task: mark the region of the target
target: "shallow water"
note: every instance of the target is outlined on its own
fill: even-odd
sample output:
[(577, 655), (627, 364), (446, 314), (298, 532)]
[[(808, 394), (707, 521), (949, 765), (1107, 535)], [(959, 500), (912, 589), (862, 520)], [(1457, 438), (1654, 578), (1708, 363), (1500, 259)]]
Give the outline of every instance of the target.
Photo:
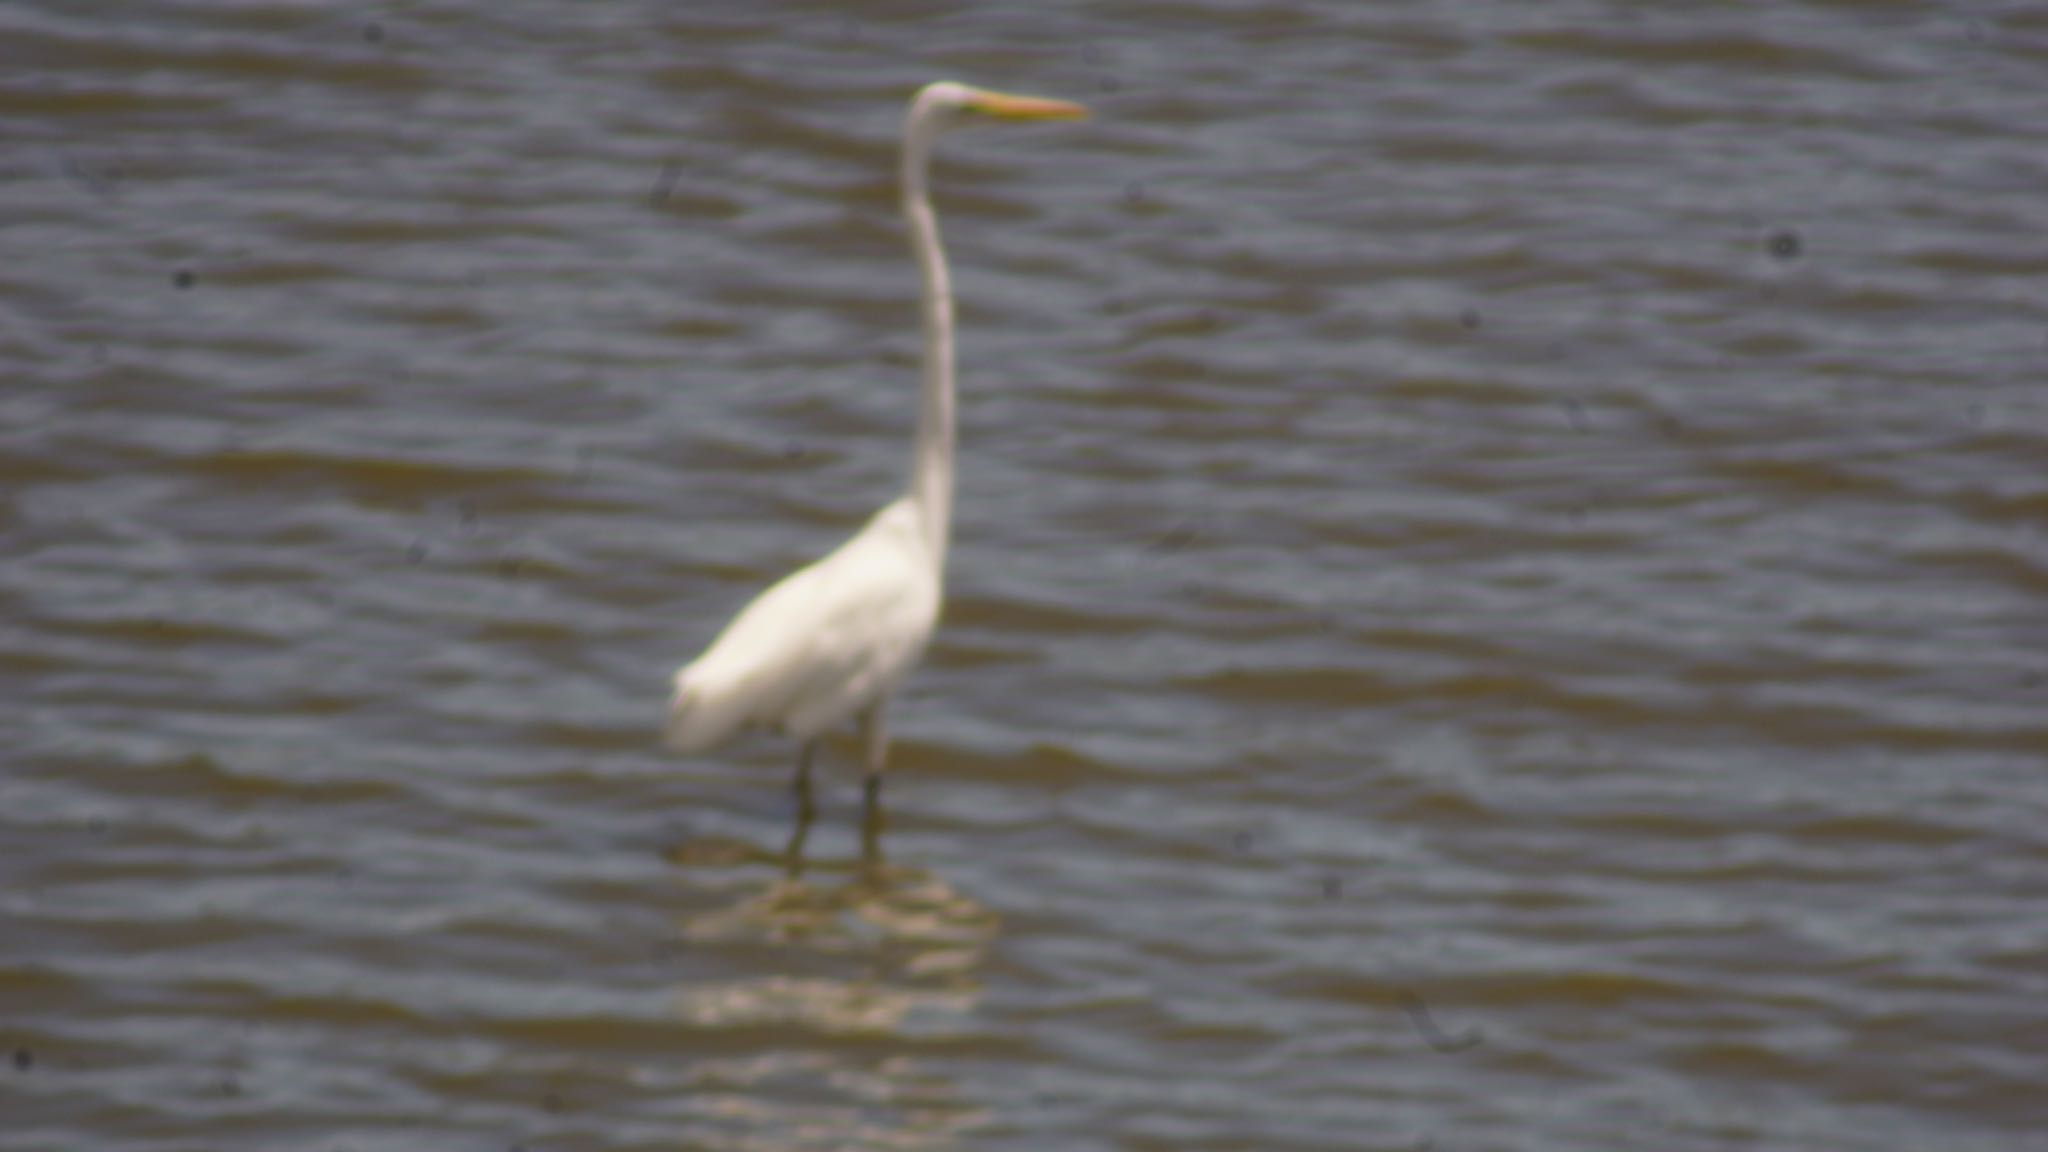
[[(1259, 4), (677, 5), (134, 3), (0, 7), (0, 717), (0, 1148), (2012, 1149), (2048, 1125), (2048, 612), (2048, 247), (2048, 18), (2024, 6)], [(936, 180), (962, 306), (962, 470), (946, 627), (898, 706), (886, 872), (855, 868), (853, 747), (836, 745), (807, 871), (784, 875), (791, 749), (768, 739), (685, 760), (654, 743), (668, 674), (764, 581), (830, 547), (895, 489), (913, 415), (916, 286), (893, 213), (894, 135), (907, 92), (939, 75), (1091, 102), (1098, 120), (948, 139)]]

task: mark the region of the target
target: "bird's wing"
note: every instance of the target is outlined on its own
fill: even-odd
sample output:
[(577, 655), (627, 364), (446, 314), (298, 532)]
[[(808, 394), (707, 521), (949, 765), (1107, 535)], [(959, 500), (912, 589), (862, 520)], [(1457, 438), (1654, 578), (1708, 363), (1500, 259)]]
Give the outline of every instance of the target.
[(892, 688), (921, 654), (936, 622), (939, 598), (938, 575), (928, 557), (915, 509), (900, 501), (879, 512), (862, 531), (835, 552), (775, 584), (742, 610), (700, 658), (678, 672), (666, 730), (670, 744), (685, 750), (707, 749), (740, 727), (770, 724), (805, 738), (846, 719)]

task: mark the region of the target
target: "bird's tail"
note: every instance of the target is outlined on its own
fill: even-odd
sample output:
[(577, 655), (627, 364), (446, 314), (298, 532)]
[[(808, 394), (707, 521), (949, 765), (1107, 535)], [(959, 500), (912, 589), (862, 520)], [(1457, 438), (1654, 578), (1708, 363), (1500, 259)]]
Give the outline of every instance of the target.
[(739, 695), (701, 682), (701, 677), (692, 677), (690, 666), (677, 671), (664, 726), (664, 741), (672, 750), (688, 754), (705, 751), (717, 745), (734, 733), (745, 721), (745, 702)]

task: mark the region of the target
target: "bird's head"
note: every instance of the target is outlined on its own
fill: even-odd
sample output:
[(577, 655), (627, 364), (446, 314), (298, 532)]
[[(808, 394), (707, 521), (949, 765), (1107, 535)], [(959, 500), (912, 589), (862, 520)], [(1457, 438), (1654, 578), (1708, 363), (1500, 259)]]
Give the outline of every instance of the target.
[(951, 128), (989, 121), (1083, 120), (1089, 117), (1089, 110), (1082, 105), (1062, 100), (1002, 93), (949, 81), (928, 84), (918, 94), (913, 104), (913, 118), (930, 118), (940, 127)]

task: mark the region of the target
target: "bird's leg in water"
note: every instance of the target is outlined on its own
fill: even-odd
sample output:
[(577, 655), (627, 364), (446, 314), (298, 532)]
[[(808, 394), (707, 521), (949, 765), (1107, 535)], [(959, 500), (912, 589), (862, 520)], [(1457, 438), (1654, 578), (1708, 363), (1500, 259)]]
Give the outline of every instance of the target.
[(872, 863), (881, 861), (880, 839), (884, 824), (880, 804), (881, 780), (878, 775), (868, 775), (864, 782), (864, 811), (862, 832), (863, 856), (866, 861)]
[(797, 803), (797, 816), (791, 836), (784, 849), (785, 871), (792, 881), (801, 875), (803, 867), (803, 850), (815, 813), (811, 783), (811, 765), (817, 742), (813, 740), (804, 743), (800, 752), (799, 763), (792, 787)]
[(878, 703), (861, 717), (861, 728), (866, 750), (862, 839), (864, 859), (871, 863), (881, 862), (880, 839), (883, 828), (880, 800), (882, 772), (885, 765), (888, 739), (884, 705)]
[(804, 849), (811, 823), (806, 820), (799, 820), (795, 825), (791, 835), (784, 848), (783, 857), (785, 875), (792, 881), (799, 879), (804, 871)]
[(815, 816), (811, 777), (812, 762), (818, 741), (814, 739), (804, 743), (801, 747), (798, 764), (792, 785), (797, 807), (797, 820), (800, 827), (807, 827)]

